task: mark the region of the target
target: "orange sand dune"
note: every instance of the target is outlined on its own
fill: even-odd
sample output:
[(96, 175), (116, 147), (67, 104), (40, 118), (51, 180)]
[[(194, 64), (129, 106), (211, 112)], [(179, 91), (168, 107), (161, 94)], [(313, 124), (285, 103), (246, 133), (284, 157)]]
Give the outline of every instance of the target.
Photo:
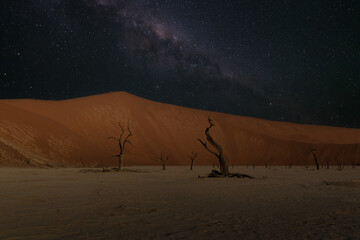
[(203, 149), (197, 139), (204, 138), (204, 130), (208, 125), (207, 118), (210, 114), (217, 125), (211, 130), (215, 138), (223, 147), (230, 164), (304, 164), (313, 163), (309, 148), (316, 148), (320, 164), (330, 160), (330, 164), (335, 164), (339, 161), (348, 164), (360, 161), (360, 129), (350, 129), (269, 121), (220, 113), (197, 110), (151, 101), (134, 96), (124, 92), (106, 94), (61, 101), (23, 100), (0, 100), (0, 165), (6, 166), (11, 165), (27, 164), (25, 159), (32, 159), (33, 165), (49, 164), (56, 166), (95, 166), (101, 161), (116, 164), (116, 159), (111, 157), (119, 151), (116, 141), (106, 139), (110, 136), (118, 136), (120, 132), (118, 122), (129, 123), (134, 135), (131, 139), (132, 145), (128, 145), (125, 155), (125, 165), (152, 165), (157, 164), (153, 159), (157, 157), (162, 153), (171, 155), (168, 165), (188, 165), (190, 160), (186, 157), (194, 150), (200, 155), (195, 164), (210, 165), (217, 160), (213, 156)]

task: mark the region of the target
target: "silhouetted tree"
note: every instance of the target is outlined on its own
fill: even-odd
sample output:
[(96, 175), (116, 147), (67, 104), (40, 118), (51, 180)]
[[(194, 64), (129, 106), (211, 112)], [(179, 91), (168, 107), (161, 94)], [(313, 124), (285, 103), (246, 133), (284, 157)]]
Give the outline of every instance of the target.
[(80, 161), (82, 165), (82, 167), (86, 167), (86, 166), (84, 162), (82, 157), (80, 157)]
[[(133, 135), (129, 126), (129, 122), (127, 125), (128, 134), (125, 138), (124, 135), (125, 131), (126, 132), (122, 124), (120, 122), (119, 124), (120, 129), (121, 127), (121, 132), (119, 138), (113, 137), (108, 137), (108, 139), (113, 139), (117, 141), (119, 145), (119, 150), (120, 150), (118, 155), (114, 155), (117, 157), (118, 157), (118, 170), (122, 171), (123, 169), (123, 156), (125, 149), (127, 143), (131, 144), (131, 141), (130, 143), (129, 138)], [(122, 138), (124, 137), (124, 139)]]
[(325, 158), (326, 165), (326, 169), (329, 169), (330, 163), (330, 161), (328, 157), (326, 160)]
[(266, 160), (265, 167), (271, 169), (272, 162), (272, 158), (269, 158)]
[(191, 156), (187, 156), (190, 158), (191, 162), (190, 170), (194, 169), (193, 168), (193, 165), (194, 161), (197, 157), (198, 156), (196, 152), (192, 152), (192, 155)]
[(340, 170), (344, 169), (344, 166), (341, 161), (342, 160), (338, 160), (337, 163), (337, 170), (342, 171)]
[[(207, 141), (203, 141), (200, 139), (197, 140), (203, 145), (206, 150), (214, 155), (218, 158), (220, 167), (220, 173), (225, 176), (229, 175), (228, 164), (224, 156), (223, 150), (221, 146), (214, 140), (210, 133), (210, 129), (215, 125), (212, 120), (211, 117), (208, 117), (209, 127), (207, 127), (205, 131), (206, 139)], [(215, 149), (215, 151), (210, 149), (207, 145), (207, 142), (209, 142)]]
[(311, 152), (314, 158), (314, 159), (316, 165), (316, 169), (319, 170), (319, 165), (318, 160), (316, 154), (316, 149), (310, 149)]
[(166, 155), (166, 156), (162, 154), (161, 154), (159, 158), (157, 159), (155, 159), (155, 160), (160, 162), (162, 166), (162, 170), (166, 170), (166, 164), (170, 157), (170, 155)]

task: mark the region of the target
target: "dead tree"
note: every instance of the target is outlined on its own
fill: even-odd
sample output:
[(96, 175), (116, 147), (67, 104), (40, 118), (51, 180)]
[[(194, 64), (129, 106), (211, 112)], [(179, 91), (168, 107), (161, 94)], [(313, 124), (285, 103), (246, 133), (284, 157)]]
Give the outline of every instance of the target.
[[(214, 140), (210, 133), (210, 129), (215, 125), (212, 120), (211, 117), (208, 117), (209, 127), (207, 127), (205, 131), (206, 139), (208, 141), (203, 141), (200, 139), (197, 140), (205, 147), (205, 149), (217, 157), (219, 161), (220, 169), (220, 173), (225, 176), (229, 175), (228, 165), (226, 160), (225, 160), (222, 147)], [(213, 147), (217, 151), (212, 150), (207, 146), (207, 142), (209, 142)]]
[(194, 161), (197, 157), (198, 156), (196, 152), (192, 152), (192, 155), (190, 156), (188, 156), (191, 161), (190, 171), (191, 170), (193, 170), (193, 165)]
[(344, 167), (344, 166), (340, 160), (338, 160), (337, 163), (337, 170), (340, 171), (345, 168)]
[(271, 169), (271, 159), (269, 159), (271, 158), (267, 159), (265, 163), (265, 167)]
[(329, 169), (330, 163), (330, 161), (328, 157), (326, 160), (325, 158), (326, 165), (326, 169)]
[(166, 164), (168, 160), (170, 157), (170, 155), (163, 156), (165, 155), (161, 154), (159, 159), (155, 159), (155, 160), (160, 162), (162, 166), (162, 170), (166, 170)]
[[(120, 122), (119, 124), (120, 129), (121, 127), (121, 132), (119, 138), (113, 137), (108, 137), (108, 139), (113, 139), (117, 141), (118, 141), (119, 147), (119, 154), (114, 156), (117, 157), (118, 157), (118, 169), (116, 170), (122, 171), (123, 169), (123, 156), (125, 149), (127, 143), (131, 144), (131, 141), (130, 143), (129, 139), (133, 134), (129, 126), (129, 122), (127, 125), (128, 134), (125, 138), (124, 136), (125, 130), (122, 124)], [(124, 137), (124, 140), (123, 138)]]
[(99, 164), (95, 167), (101, 167), (102, 168), (102, 172), (110, 172), (111, 171), (105, 163), (101, 160), (100, 160)]
[(82, 157), (80, 157), (80, 161), (82, 165), (82, 167), (86, 167), (86, 166), (84, 162)]
[(310, 149), (311, 152), (314, 158), (314, 159), (316, 165), (316, 169), (319, 170), (319, 165), (318, 160), (316, 154), (316, 149)]

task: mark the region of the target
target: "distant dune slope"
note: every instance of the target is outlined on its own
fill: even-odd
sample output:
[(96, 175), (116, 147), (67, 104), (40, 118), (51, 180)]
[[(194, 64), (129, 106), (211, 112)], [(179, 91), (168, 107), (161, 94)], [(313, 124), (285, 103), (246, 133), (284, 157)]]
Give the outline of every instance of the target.
[[(317, 149), (318, 158), (321, 164), (327, 161), (335, 165), (339, 160), (343, 163), (350, 164), (356, 161), (360, 162), (360, 129), (349, 129), (269, 121), (220, 113), (197, 110), (150, 101), (122, 92), (111, 93), (62, 101), (22, 100), (0, 100), (0, 166), (17, 165), (29, 158), (54, 165), (63, 166), (95, 166), (101, 162), (116, 164), (116, 160), (111, 156), (118, 153), (118, 147), (115, 141), (106, 139), (110, 136), (118, 136), (120, 132), (118, 122), (125, 124), (129, 122), (134, 134), (124, 156), (126, 165), (151, 165), (158, 164), (153, 160), (162, 153), (171, 155), (169, 165), (189, 165), (188, 155), (194, 150), (200, 155), (195, 164), (210, 165), (217, 160), (202, 148), (197, 139), (204, 138), (204, 130), (208, 126), (207, 117), (211, 116), (217, 125), (211, 130), (214, 137), (223, 147), (230, 164), (263, 164), (267, 163), (278, 164), (313, 164), (310, 148)], [(9, 148), (20, 157), (9, 159)]]

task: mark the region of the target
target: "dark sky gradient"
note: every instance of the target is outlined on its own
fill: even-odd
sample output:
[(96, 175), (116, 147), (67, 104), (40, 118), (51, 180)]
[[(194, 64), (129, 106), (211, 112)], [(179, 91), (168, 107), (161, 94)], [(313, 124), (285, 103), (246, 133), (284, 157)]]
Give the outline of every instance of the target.
[(360, 2), (353, 0), (314, 1), (306, 0), (259, 1), (249, 0), (200, 1), (190, 0), (155, 0), (151, 1), (137, 0), (130, 1), (104, 0), (2, 0), (0, 16), (1, 37), (0, 42), (0, 98), (64, 99), (114, 91), (124, 91), (158, 101), (190, 107), (277, 120), (349, 127), (360, 127)]

